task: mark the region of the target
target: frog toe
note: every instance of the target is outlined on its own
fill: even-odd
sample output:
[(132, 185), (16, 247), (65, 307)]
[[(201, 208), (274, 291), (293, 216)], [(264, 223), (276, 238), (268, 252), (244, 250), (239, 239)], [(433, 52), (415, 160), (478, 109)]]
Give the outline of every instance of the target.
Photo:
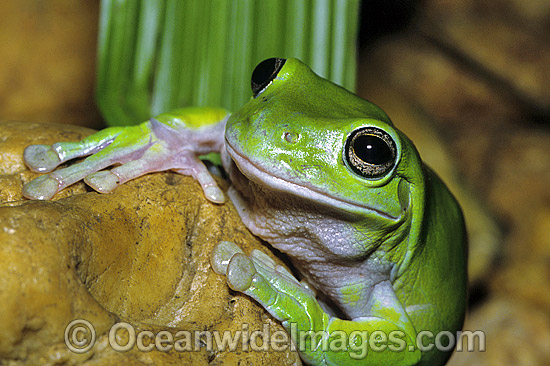
[(224, 203), (225, 201), (225, 197), (223, 191), (216, 185), (217, 186), (213, 186), (203, 187), (203, 191), (207, 199), (215, 203)]
[(26, 184), (23, 188), (23, 196), (30, 199), (39, 200), (48, 200), (52, 198), (60, 189), (60, 182), (52, 176), (48, 175), (43, 175)]
[(247, 255), (240, 253), (236, 253), (231, 259), (228, 265), (227, 270), (227, 281), (231, 289), (236, 291), (243, 292), (247, 290), (251, 287), (253, 282), (253, 278), (256, 273), (256, 269), (253, 263)]
[(119, 177), (110, 171), (98, 171), (100, 172), (93, 173), (89, 175), (84, 178), (85, 183), (98, 192), (103, 193), (110, 193), (119, 186)]
[(273, 259), (263, 252), (259, 250), (254, 249), (251, 254), (251, 258), (259, 274), (265, 278), (276, 278), (276, 276), (280, 276), (280, 277), (294, 282), (299, 283), (297, 279), (292, 275), (292, 273), (282, 266), (277, 264)]
[(52, 148), (50, 145), (32, 145), (27, 147), (24, 151), (24, 160), (27, 165), (32, 171), (39, 172), (47, 172), (51, 171), (57, 167), (61, 162), (57, 153)]
[(184, 160), (185, 167), (180, 167), (173, 170), (184, 175), (191, 175), (201, 186), (206, 198), (212, 202), (221, 204), (225, 202), (225, 196), (222, 190), (220, 189), (212, 175), (208, 169), (201, 160), (193, 156), (187, 156)]
[(227, 241), (222, 241), (215, 247), (212, 253), (211, 260), (211, 264), (214, 271), (218, 274), (225, 275), (230, 261), (233, 256), (238, 253), (243, 254), (243, 251), (235, 243)]
[(251, 253), (251, 258), (259, 261), (266, 266), (275, 269), (276, 265), (275, 261), (270, 257), (266, 254), (260, 250), (254, 249)]

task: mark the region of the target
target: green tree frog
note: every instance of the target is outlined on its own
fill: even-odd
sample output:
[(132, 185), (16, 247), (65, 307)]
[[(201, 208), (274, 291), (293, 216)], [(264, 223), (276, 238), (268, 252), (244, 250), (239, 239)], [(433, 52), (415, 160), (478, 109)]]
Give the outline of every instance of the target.
[[(171, 169), (196, 178), (210, 202), (223, 203), (226, 197), (199, 156), (218, 151), (232, 184), (227, 193), (249, 230), (289, 257), (302, 281), (257, 250), (247, 257), (233, 242), (221, 242), (211, 258), (213, 269), (226, 277), (230, 287), (255, 299), (290, 332), (304, 362), (313, 365), (440, 365), (446, 362), (452, 350), (435, 348), (434, 339), (440, 332), (453, 335), (462, 327), (466, 298), (466, 236), (460, 207), (444, 184), (421, 160), (412, 142), (394, 126), (386, 114), (375, 105), (318, 76), (297, 59), (273, 58), (258, 64), (252, 75), (253, 98), (234, 114), (216, 108), (187, 108), (160, 115), (137, 126), (107, 128), (79, 142), (29, 146), (23, 154), (27, 164), (34, 171), (49, 172), (24, 186), (24, 196), (33, 199), (48, 199), (61, 189), (82, 179), (98, 192), (110, 192), (124, 182), (147, 173)], [(81, 162), (53, 171), (60, 164), (70, 159), (91, 155)]]

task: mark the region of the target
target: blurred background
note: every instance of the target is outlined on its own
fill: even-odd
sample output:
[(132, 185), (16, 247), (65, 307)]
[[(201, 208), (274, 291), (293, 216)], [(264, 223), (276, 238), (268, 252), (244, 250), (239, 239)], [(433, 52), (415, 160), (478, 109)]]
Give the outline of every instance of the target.
[[(550, 365), (550, 86), (550, 0), (463, 0), (459, 1), (441, 0), (372, 0), (362, 2), (358, 44), (357, 93), (381, 106), (418, 147), (423, 157), (449, 184), (465, 209), (470, 235), (470, 308), (464, 329), (484, 330), (487, 341), (486, 352), (456, 352), (449, 365)], [(3, 0), (0, 4), (0, 119), (73, 124), (99, 129), (105, 125), (94, 101), (94, 90), (99, 9), (99, 0), (60, 1), (32, 0)]]

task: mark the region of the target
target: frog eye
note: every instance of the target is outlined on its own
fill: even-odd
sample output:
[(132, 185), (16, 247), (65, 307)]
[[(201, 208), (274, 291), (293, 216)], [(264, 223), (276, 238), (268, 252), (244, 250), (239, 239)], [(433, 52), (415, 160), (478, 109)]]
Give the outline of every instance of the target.
[(265, 89), (273, 80), (286, 62), (286, 59), (282, 58), (271, 58), (263, 61), (257, 65), (252, 74), (251, 82), (251, 86), (254, 97), (255, 97)]
[(352, 132), (347, 139), (344, 150), (344, 155), (348, 166), (356, 173), (366, 178), (377, 178), (388, 172), (394, 166), (397, 153), (396, 145), (391, 136), (381, 129), (373, 127), (362, 127)]

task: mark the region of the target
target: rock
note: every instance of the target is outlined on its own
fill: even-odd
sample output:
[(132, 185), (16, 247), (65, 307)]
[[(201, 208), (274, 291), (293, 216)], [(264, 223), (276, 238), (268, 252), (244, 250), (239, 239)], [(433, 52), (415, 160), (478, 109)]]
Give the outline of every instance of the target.
[[(541, 130), (527, 130), (517, 129), (512, 133), (505, 131), (498, 135), (498, 144), (494, 143), (493, 154), (499, 158), (492, 161), (491, 168), (492, 178), (489, 187), (489, 199), (502, 215), (514, 221), (512, 229), (522, 230), (518, 238), (526, 239), (526, 234), (533, 232), (532, 225), (539, 211), (547, 212), (550, 205), (550, 191), (547, 186), (550, 179), (550, 131)], [(517, 247), (518, 249), (527, 248), (526, 244)]]
[(526, 221), (520, 226), (516, 226), (511, 230), (506, 251), (503, 255), (503, 261), (498, 271), (491, 282), (492, 291), (521, 300), (550, 312), (550, 205), (550, 200), (546, 200), (546, 209), (534, 207), (534, 214), (525, 213)]
[(467, 352), (465, 345), (462, 352), (455, 352), (449, 361), (448, 366), (474, 365), (479, 366), (499, 365), (506, 366), (524, 365), (529, 366), (545, 365), (550, 357), (550, 320), (548, 313), (535, 307), (510, 298), (499, 297), (491, 299), (468, 316), (463, 330), (482, 331), (485, 337), (486, 349), (482, 352), (478, 346), (473, 352)]
[[(23, 182), (32, 178), (20, 160), (23, 148), (30, 144), (79, 139), (90, 131), (78, 127), (32, 124), (1, 123), (0, 128), (0, 171), (5, 172), (0, 189), (9, 201), (0, 205), (0, 261), (3, 265), (0, 281), (0, 329), (0, 359), (17, 364), (79, 364), (108, 365), (112, 364), (159, 365), (186, 364), (235, 364), (241, 362), (255, 364), (300, 364), (299, 355), (289, 352), (259, 352), (242, 350), (240, 346), (234, 351), (201, 348), (186, 352), (141, 352), (135, 348), (126, 353), (115, 352), (109, 344), (107, 335), (111, 326), (121, 321), (130, 323), (136, 330), (167, 331), (174, 335), (179, 331), (233, 331), (242, 331), (245, 323), (248, 331), (263, 330), (266, 323), (271, 334), (284, 329), (249, 297), (230, 291), (224, 277), (214, 274), (209, 263), (211, 249), (221, 240), (233, 240), (248, 254), (254, 247), (265, 252), (281, 264), (280, 260), (244, 227), (231, 203), (217, 205), (205, 200), (199, 186), (191, 178), (167, 172), (148, 175), (125, 184), (111, 194), (106, 195), (90, 192), (81, 184), (51, 201), (30, 201), (21, 199), (20, 189)], [(78, 354), (70, 352), (63, 342), (65, 328), (72, 319), (86, 319), (96, 328), (97, 343), (89, 352)]]
[(535, 35), (545, 36), (550, 28), (550, 3), (546, 0), (533, 0), (529, 1), (515, 0), (494, 0), (481, 2), (476, 0), (465, 0), (458, 2), (451, 0), (429, 0), (424, 2), (424, 7), (428, 9), (432, 13), (436, 12), (445, 18), (453, 14), (473, 16), (484, 16), (507, 21), (512, 24), (518, 25), (531, 32)]
[(496, 129), (501, 128), (503, 124), (513, 126), (513, 117), (520, 115), (516, 105), (510, 102), (508, 98), (500, 94), (468, 68), (444, 53), (417, 32), (408, 32), (389, 37), (376, 44), (362, 57), (361, 74), (358, 84), (360, 88), (366, 86), (370, 93), (364, 95), (375, 102), (380, 93), (387, 93), (383, 89), (389, 89), (401, 94), (405, 102), (421, 111), (446, 139), (462, 138), (466, 136), (477, 135), (486, 136)]
[(508, 222), (508, 231), (499, 269), (491, 279), (492, 290), (506, 296), (518, 298), (550, 311), (550, 219), (550, 192), (547, 185), (550, 180), (550, 156), (549, 133), (542, 130), (528, 131), (519, 130), (512, 134), (502, 134), (501, 142), (495, 149), (496, 160), (492, 169), (493, 178), (488, 199), (492, 204)]
[[(449, 3), (436, 0), (430, 2), (418, 24), (424, 33), (444, 49), (468, 63), (481, 79), (493, 85), (498, 94), (507, 95), (521, 104), (526, 108), (526, 112), (547, 120), (550, 112), (550, 90), (547, 86), (550, 81), (550, 72), (546, 66), (550, 61), (550, 45), (547, 40), (547, 29), (533, 27), (533, 21), (539, 21), (539, 26), (546, 27), (550, 24), (550, 7), (547, 2), (524, 5), (531, 2), (522, 2), (511, 0), (496, 0), (485, 6), (480, 6), (478, 2), (466, 2), (452, 12), (445, 6)], [(534, 8), (540, 18), (536, 20)]]
[(39, 3), (15, 0), (2, 0), (0, 4), (0, 13), (3, 19), (0, 23), (0, 81), (0, 119), (52, 122), (56, 121), (97, 128), (102, 125), (98, 110), (94, 103), (95, 66), (98, 28), (99, 1), (71, 2), (45, 2)]

